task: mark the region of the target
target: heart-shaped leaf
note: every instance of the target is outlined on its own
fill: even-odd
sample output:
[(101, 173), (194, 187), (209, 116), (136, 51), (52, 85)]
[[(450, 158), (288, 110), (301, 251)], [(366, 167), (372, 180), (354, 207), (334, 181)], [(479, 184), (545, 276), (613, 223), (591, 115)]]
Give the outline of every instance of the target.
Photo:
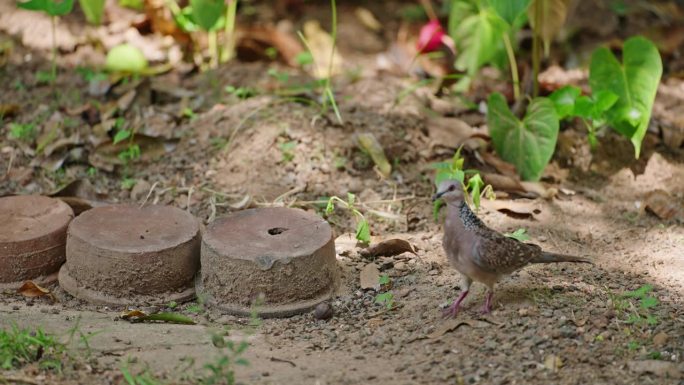
[(517, 18), (521, 16), (527, 9), (529, 5), (531, 0), (490, 0), (489, 2), (498, 15), (510, 25), (513, 25)]
[(601, 91), (609, 91), (617, 95), (618, 99), (606, 113), (608, 123), (618, 131), (630, 139), (635, 149), (635, 158), (639, 157), (641, 144), (650, 120), (651, 112), (662, 73), (662, 62), (656, 46), (646, 38), (638, 36), (631, 38), (624, 43), (622, 64), (608, 48), (601, 48), (595, 51), (591, 60), (589, 81), (594, 93)]
[(196, 24), (198, 24), (204, 31), (211, 31), (217, 28), (219, 19), (225, 12), (225, 4), (224, 0), (190, 0), (190, 5), (192, 9), (192, 16)]
[(454, 66), (461, 71), (465, 71), (470, 75), (474, 75), (480, 67), (493, 59), (497, 53), (503, 49), (503, 42), (502, 37), (506, 27), (505, 23), (492, 8), (480, 6), (463, 0), (453, 2), (449, 20), (449, 32), (459, 53)]
[(532, 0), (528, 10), (528, 18), (535, 34), (541, 37), (544, 43), (544, 50), (546, 57), (548, 55), (550, 44), (553, 39), (561, 29), (566, 19), (569, 0)]
[(523, 180), (539, 180), (545, 167), (551, 158), (555, 148), (559, 129), (559, 122), (553, 102), (546, 98), (534, 98), (528, 108), (525, 118), (521, 121), (511, 112), (503, 95), (499, 93), (492, 93), (488, 100), (488, 108), (487, 121), (495, 150), (501, 158), (515, 165)]

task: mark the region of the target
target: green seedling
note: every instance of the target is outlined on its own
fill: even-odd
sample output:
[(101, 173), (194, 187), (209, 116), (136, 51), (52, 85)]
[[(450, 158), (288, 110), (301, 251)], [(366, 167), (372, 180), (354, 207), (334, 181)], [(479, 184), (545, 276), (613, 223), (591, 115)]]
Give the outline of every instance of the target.
[(648, 128), (657, 90), (663, 70), (661, 57), (654, 43), (644, 37), (639, 36), (628, 39), (625, 43), (622, 52), (622, 64), (608, 48), (599, 48), (593, 53), (590, 68), (589, 83), (594, 93), (603, 92), (612, 92), (619, 97), (605, 113), (608, 124), (621, 134), (630, 139), (634, 147), (636, 159), (640, 156), (641, 143)]
[(15, 323), (8, 329), (0, 330), (0, 367), (4, 370), (10, 370), (22, 367), (30, 363), (37, 362), (40, 368), (59, 371), (62, 367), (61, 361), (65, 351), (65, 345), (57, 341), (55, 337), (48, 334), (39, 328), (34, 331), (26, 329), (20, 329)]
[(21, 124), (17, 123), (10, 123), (9, 128), (10, 131), (9, 134), (11, 138), (19, 140), (26, 142), (32, 142), (36, 137), (37, 133), (35, 125), (36, 124), (30, 123)]
[(286, 163), (291, 161), (293, 160), (295, 155), (294, 151), (296, 148), (297, 142), (295, 141), (286, 141), (288, 142), (283, 142), (278, 144), (278, 147), (281, 152), (282, 156), (282, 162)]
[(530, 238), (528, 234), (527, 235), (527, 230), (523, 228), (519, 228), (512, 233), (504, 233), (505, 236), (508, 237), (515, 239), (521, 242), (524, 242), (529, 240)]
[(198, 314), (202, 312), (203, 310), (203, 306), (199, 304), (195, 304), (188, 306), (186, 309), (187, 312)]
[(57, 17), (70, 13), (73, 7), (74, 0), (30, 0), (25, 2), (18, 2), (17, 6), (21, 8), (33, 11), (42, 11), (51, 17), (52, 43), (52, 52), (51, 61), (52, 63), (50, 77), (50, 82), (53, 86), (57, 76), (57, 70), (56, 61), (57, 55), (56, 32)]
[(391, 286), (391, 280), (388, 274), (382, 274), (378, 279), (378, 283), (381, 291), (384, 290), (384, 292), (379, 293), (375, 296), (374, 301), (377, 304), (382, 304), (387, 310), (392, 309), (395, 305), (393, 294), (389, 289)]
[(229, 339), (227, 340), (220, 336), (212, 336), (212, 342), (215, 347), (220, 349), (221, 353), (215, 361), (204, 366), (208, 370), (209, 374), (202, 378), (200, 383), (207, 385), (221, 384), (230, 385), (235, 384), (235, 366), (248, 366), (249, 362), (242, 356), (250, 345), (245, 341), (236, 342)]
[(143, 10), (144, 6), (144, 0), (118, 0), (120, 6), (137, 10)]
[[(494, 198), (493, 190), (491, 185), (485, 185), (477, 170), (463, 170), (464, 159), (461, 155), (461, 148), (459, 148), (449, 162), (441, 162), (433, 163), (429, 166), (437, 171), (436, 172), (434, 183), (437, 188), (444, 180), (457, 180), (464, 184), (464, 188), (466, 193), (477, 210), (479, 208), (481, 197), (484, 196), (490, 199)], [(438, 219), (439, 211), (444, 204), (443, 200), (439, 199), (433, 203), (433, 215), (436, 222)], [(466, 175), (470, 175), (467, 184), (465, 181)]]
[(250, 98), (258, 94), (256, 90), (250, 87), (236, 87), (229, 85), (224, 88), (225, 92), (234, 96), (242, 100)]
[(124, 379), (127, 385), (159, 385), (163, 384), (163, 381), (157, 378), (152, 374), (151, 374), (147, 368), (142, 372), (137, 374), (133, 374), (130, 370), (128, 366), (131, 362), (130, 361), (122, 365), (120, 369)]
[[(322, 113), (326, 113), (328, 108), (332, 108), (339, 124), (344, 124), (332, 89), (332, 74), (335, 51), (336, 51), (337, 31), (337, 15), (336, 0), (330, 0), (331, 6), (332, 25), (331, 36), (333, 43), (329, 59), (328, 76), (324, 78), (322, 95), (323, 102), (321, 105)], [(307, 49), (311, 57), (312, 63), (315, 67), (316, 61), (309, 43), (302, 33), (298, 30), (298, 35)]]
[(130, 190), (134, 187), (137, 182), (135, 179), (127, 177), (123, 177), (121, 181), (121, 188), (125, 190)]
[(355, 206), (355, 195), (351, 193), (347, 193), (347, 202), (336, 196), (331, 196), (328, 200), (325, 211), (326, 215), (330, 215), (335, 209), (335, 204), (336, 202), (342, 205), (346, 209), (352, 212), (355, 217), (357, 218), (356, 239), (362, 243), (366, 244), (370, 243), (370, 238), (371, 236), (368, 222), (360, 211)]
[(627, 318), (626, 323), (638, 326), (642, 326), (646, 325), (650, 326), (654, 326), (658, 324), (658, 318), (651, 312), (659, 303), (657, 298), (648, 294), (653, 290), (652, 285), (646, 284), (635, 290), (624, 293), (622, 297), (625, 299), (633, 299), (637, 300), (639, 306), (630, 313)]

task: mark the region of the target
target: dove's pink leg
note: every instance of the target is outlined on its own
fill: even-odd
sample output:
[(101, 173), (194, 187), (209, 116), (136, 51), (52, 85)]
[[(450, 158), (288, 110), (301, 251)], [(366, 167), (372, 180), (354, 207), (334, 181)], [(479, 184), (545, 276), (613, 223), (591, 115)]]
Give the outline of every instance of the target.
[(444, 317), (455, 317), (458, 313), (460, 306), (461, 302), (465, 299), (469, 292), (468, 290), (464, 290), (460, 295), (448, 308), (444, 309), (443, 314)]
[(486, 296), (485, 303), (481, 312), (483, 314), (487, 314), (491, 312), (492, 308), (492, 303), (493, 291), (491, 290), (487, 292)]

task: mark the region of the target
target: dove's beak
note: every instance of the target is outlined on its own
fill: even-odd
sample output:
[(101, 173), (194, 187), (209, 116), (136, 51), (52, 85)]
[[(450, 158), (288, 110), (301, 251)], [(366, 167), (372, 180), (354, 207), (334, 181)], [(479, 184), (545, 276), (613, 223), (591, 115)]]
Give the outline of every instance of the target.
[(439, 192), (435, 194), (434, 194), (432, 198), (433, 203), (434, 202), (438, 199), (442, 197), (441, 196), (445, 193), (443, 192)]

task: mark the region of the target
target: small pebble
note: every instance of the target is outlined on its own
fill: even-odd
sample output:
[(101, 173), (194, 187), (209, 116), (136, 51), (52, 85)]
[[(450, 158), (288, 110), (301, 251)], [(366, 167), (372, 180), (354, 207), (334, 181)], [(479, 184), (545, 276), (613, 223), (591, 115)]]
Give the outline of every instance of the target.
[(332, 307), (329, 303), (325, 302), (323, 302), (316, 306), (315, 310), (314, 311), (314, 317), (319, 320), (327, 320), (333, 317), (333, 311)]

